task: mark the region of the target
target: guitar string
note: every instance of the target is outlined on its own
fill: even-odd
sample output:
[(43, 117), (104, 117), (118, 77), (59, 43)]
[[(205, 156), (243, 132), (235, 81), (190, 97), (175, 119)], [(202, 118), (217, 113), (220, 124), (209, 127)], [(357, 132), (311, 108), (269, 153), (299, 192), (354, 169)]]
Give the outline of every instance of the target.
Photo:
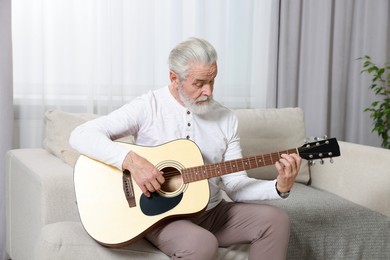
[[(258, 159), (256, 159), (256, 157), (260, 157), (264, 158), (264, 155), (259, 155), (257, 156), (244, 158), (235, 160), (237, 162), (230, 162), (231, 165), (233, 163), (234, 166), (230, 165), (230, 166), (225, 163), (221, 163), (211, 164), (194, 167), (186, 168), (182, 170), (186, 170), (185, 171), (193, 174), (195, 172), (191, 171), (196, 168), (207, 168), (208, 172), (210, 171), (214, 172), (215, 171), (219, 171), (222, 169), (226, 170), (229, 172), (231, 172), (245, 170), (246, 168), (242, 166), (245, 161), (246, 162), (250, 165), (256, 165), (253, 167), (258, 167)], [(268, 155), (269, 158), (262, 160), (262, 166), (266, 166), (272, 164), (274, 160), (275, 161), (281, 157), (279, 156), (275, 154), (276, 155)], [(164, 172), (163, 176), (166, 177), (174, 177), (178, 175), (181, 175), (179, 171), (166, 171), (168, 172)], [(235, 167), (238, 165), (242, 165), (238, 169)], [(221, 165), (225, 165), (225, 167), (221, 167)]]
[[(297, 148), (293, 148), (293, 149), (286, 150), (284, 151), (276, 152), (269, 154), (265, 154), (248, 157), (243, 158), (235, 160), (237, 164), (240, 160), (241, 162), (246, 161), (250, 164), (256, 163), (257, 165), (257, 161), (256, 157), (263, 157), (264, 159), (264, 156), (269, 157), (268, 160), (272, 162), (275, 161), (280, 158), (279, 154), (285, 152), (289, 153), (288, 152), (293, 150), (297, 150)], [(218, 163), (199, 166), (182, 169), (187, 172), (194, 173), (190, 171), (193, 168), (216, 168), (214, 169), (207, 169), (210, 171), (220, 170), (220, 167), (216, 165), (222, 165), (226, 163), (228, 162), (224, 163)], [(178, 170), (176, 171), (170, 171), (164, 172), (163, 176), (164, 176), (165, 179), (170, 179), (182, 174), (183, 173)], [(300, 154), (308, 150), (313, 149), (311, 146), (309, 147), (301, 147), (300, 150)], [(230, 172), (235, 167), (229, 166), (225, 166), (224, 168)], [(320, 144), (315, 147), (323, 146), (326, 143), (318, 143)], [(264, 165), (262, 166), (264, 166), (268, 165), (263, 163)], [(245, 168), (241, 169), (245, 171)], [(320, 154), (318, 153), (313, 153), (316, 154)]]

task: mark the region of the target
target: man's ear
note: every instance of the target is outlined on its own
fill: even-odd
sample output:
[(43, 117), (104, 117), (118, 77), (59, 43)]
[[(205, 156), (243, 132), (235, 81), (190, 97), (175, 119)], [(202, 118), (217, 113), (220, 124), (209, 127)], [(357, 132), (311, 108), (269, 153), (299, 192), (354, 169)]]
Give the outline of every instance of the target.
[(179, 79), (178, 75), (175, 72), (171, 71), (170, 72), (170, 78), (171, 84), (174, 88), (178, 88), (177, 87), (179, 83)]

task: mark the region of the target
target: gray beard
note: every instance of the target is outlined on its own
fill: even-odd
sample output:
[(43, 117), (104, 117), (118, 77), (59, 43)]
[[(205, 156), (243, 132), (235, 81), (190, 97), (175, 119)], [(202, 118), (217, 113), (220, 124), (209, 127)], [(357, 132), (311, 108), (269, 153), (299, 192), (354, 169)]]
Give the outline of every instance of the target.
[[(183, 88), (182, 86), (179, 86), (178, 91), (180, 99), (188, 110), (195, 114), (201, 115), (207, 113), (210, 109), (211, 106), (213, 102), (213, 98), (212, 96), (208, 97), (204, 96), (198, 98), (194, 100), (190, 98), (184, 93)], [(201, 104), (199, 104), (195, 103), (201, 101), (207, 101)]]

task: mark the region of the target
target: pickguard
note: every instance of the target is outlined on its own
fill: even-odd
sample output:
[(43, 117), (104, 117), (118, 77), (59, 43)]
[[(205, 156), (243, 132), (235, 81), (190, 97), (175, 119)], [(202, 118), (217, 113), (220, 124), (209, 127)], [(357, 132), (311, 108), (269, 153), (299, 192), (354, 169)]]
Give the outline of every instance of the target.
[(180, 193), (176, 196), (172, 197), (166, 197), (162, 196), (156, 192), (152, 192), (150, 197), (146, 197), (143, 193), (141, 196), (140, 199), (140, 208), (143, 213), (144, 214), (148, 216), (153, 216), (161, 214), (166, 212), (172, 209), (178, 205), (182, 199), (184, 193)]

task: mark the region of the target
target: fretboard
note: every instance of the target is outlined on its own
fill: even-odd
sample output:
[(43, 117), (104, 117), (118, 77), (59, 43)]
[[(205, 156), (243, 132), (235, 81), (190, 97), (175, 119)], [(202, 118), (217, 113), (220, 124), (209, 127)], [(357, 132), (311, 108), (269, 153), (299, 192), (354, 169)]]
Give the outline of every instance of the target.
[(247, 157), (242, 158), (218, 163), (207, 164), (205, 165), (187, 168), (182, 170), (183, 183), (189, 183), (211, 178), (245, 170), (257, 168), (265, 166), (272, 165), (280, 159), (282, 154), (298, 153), (298, 150), (296, 148), (287, 150), (268, 154), (264, 154)]

